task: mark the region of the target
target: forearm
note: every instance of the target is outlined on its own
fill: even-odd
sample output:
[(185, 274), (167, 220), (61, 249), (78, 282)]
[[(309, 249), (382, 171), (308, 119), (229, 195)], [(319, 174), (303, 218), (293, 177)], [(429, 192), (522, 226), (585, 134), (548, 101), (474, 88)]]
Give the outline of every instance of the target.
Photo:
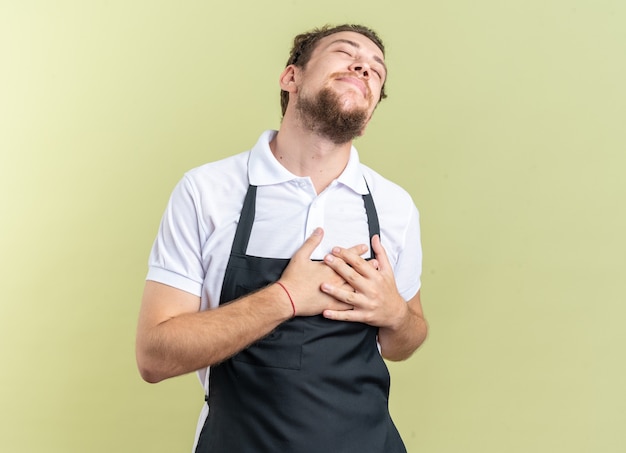
[(278, 285), (272, 285), (243, 298), (215, 309), (199, 312), (183, 313), (151, 326), (140, 326), (137, 341), (137, 360), (141, 375), (147, 382), (158, 382), (167, 378), (184, 374), (218, 363), (234, 355), (254, 342), (268, 334), (281, 323), (290, 318), (293, 313), (291, 306), (283, 290)]
[(280, 324), (293, 316), (312, 316), (322, 313), (325, 309), (345, 310), (351, 307), (319, 291), (323, 281), (340, 283), (344, 280), (325, 264), (309, 260), (311, 254), (321, 241), (323, 234), (322, 229), (316, 229), (291, 259), (280, 280), (284, 288), (277, 284), (273, 284), (233, 302), (215, 309), (199, 312), (200, 298), (187, 292), (153, 281), (146, 282), (139, 316), (136, 351), (138, 367), (143, 378), (149, 382), (157, 382), (167, 378), (191, 372), (223, 361), (268, 334)]
[(428, 327), (425, 319), (420, 310), (416, 310), (409, 301), (406, 305), (406, 312), (397, 325), (379, 328), (378, 340), (381, 348), (381, 353), (384, 358), (393, 361), (398, 361), (407, 359), (417, 350), (426, 339)]

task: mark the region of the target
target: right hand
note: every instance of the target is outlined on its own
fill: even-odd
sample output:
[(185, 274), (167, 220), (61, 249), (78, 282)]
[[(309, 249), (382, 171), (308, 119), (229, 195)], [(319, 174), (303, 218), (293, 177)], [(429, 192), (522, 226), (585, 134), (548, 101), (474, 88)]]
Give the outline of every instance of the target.
[[(310, 257), (317, 246), (322, 242), (323, 230), (318, 227), (294, 255), (279, 280), (289, 292), (295, 306), (297, 316), (311, 316), (320, 314), (326, 309), (339, 311), (352, 309), (351, 305), (341, 302), (329, 295), (320, 290), (322, 283), (330, 283), (339, 287), (348, 285), (343, 278), (323, 262), (312, 261)], [(358, 254), (366, 253), (367, 245), (357, 245), (349, 249)]]

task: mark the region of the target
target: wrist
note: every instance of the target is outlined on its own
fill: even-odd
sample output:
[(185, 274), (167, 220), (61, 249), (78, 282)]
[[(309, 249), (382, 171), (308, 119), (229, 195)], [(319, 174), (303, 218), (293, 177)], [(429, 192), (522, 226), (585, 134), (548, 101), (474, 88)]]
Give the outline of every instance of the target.
[(409, 306), (407, 302), (402, 299), (398, 304), (399, 309), (397, 311), (396, 315), (388, 327), (390, 331), (398, 331), (403, 330), (408, 323), (410, 323), (411, 311)]
[(290, 317), (292, 318), (296, 316), (296, 307), (293, 299), (291, 294), (285, 284), (277, 280), (276, 284), (284, 294), (287, 298), (289, 302), (289, 306), (291, 309), (291, 315)]

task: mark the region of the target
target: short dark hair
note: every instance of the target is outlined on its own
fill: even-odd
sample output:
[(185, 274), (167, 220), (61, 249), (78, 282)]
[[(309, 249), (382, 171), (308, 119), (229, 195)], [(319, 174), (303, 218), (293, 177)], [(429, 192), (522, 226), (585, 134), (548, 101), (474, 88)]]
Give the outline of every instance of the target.
[[(385, 54), (384, 44), (375, 31), (363, 25), (351, 24), (344, 24), (335, 26), (326, 25), (298, 35), (294, 38), (293, 45), (286, 66), (294, 65), (300, 68), (305, 68), (318, 42), (325, 37), (340, 32), (348, 31), (358, 33), (368, 38), (378, 46), (381, 51)], [(281, 89), (280, 97), (281, 101), (282, 116), (285, 114), (289, 100), (289, 93)], [(382, 85), (380, 96), (381, 100), (387, 97), (384, 84)]]

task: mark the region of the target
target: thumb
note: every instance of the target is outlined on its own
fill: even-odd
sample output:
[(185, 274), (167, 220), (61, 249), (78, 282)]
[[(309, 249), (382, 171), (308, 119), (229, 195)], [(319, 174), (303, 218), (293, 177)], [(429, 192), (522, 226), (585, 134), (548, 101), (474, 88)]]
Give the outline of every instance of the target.
[(318, 227), (313, 232), (305, 241), (303, 244), (294, 255), (294, 258), (310, 259), (313, 252), (321, 242), (323, 237), (323, 229)]

